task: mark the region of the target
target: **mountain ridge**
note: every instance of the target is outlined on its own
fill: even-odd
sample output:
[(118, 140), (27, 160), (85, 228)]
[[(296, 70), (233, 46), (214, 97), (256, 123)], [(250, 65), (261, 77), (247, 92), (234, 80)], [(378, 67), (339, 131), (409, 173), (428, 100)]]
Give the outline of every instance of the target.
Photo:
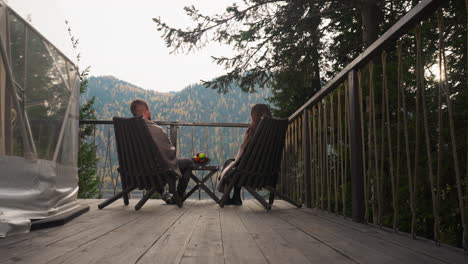
[(103, 79), (107, 79), (111, 81), (120, 82), (133, 88), (137, 90), (139, 89), (144, 91), (153, 92), (157, 94), (161, 94), (170, 95), (178, 91), (161, 92), (156, 90), (151, 89), (147, 89), (118, 78), (112, 75), (95, 75), (97, 76), (92, 76), (89, 78)]
[(160, 92), (153, 90), (148, 90), (117, 78), (110, 75), (103, 76), (91, 76), (88, 81), (88, 89), (81, 97), (82, 100), (88, 100), (95, 95), (95, 108), (98, 119), (110, 119), (114, 116), (130, 116), (129, 105), (132, 100), (139, 98), (147, 101), (153, 114), (153, 120), (168, 121), (205, 122), (248, 122), (250, 109), (253, 104), (260, 103), (267, 103), (266, 98), (271, 95), (270, 89), (261, 89), (256, 93), (248, 94), (243, 92), (236, 86), (226, 94), (218, 94), (215, 90), (207, 88), (200, 84), (192, 84), (181, 90), (176, 92)]

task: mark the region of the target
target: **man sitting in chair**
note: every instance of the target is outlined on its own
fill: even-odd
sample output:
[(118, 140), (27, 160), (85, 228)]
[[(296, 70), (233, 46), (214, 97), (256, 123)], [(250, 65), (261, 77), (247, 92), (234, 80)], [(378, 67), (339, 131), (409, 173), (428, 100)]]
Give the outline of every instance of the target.
[[(177, 191), (181, 199), (184, 197), (186, 189), (192, 173), (193, 164), (192, 160), (187, 158), (181, 159), (176, 159), (176, 150), (164, 129), (151, 120), (151, 113), (148, 105), (146, 101), (141, 99), (132, 100), (130, 107), (133, 116), (142, 116), (148, 127), (150, 133), (154, 141), (161, 153), (162, 158), (177, 175), (179, 179), (177, 186)], [(171, 194), (164, 190), (159, 190), (164, 201), (169, 204), (176, 204), (172, 198)]]

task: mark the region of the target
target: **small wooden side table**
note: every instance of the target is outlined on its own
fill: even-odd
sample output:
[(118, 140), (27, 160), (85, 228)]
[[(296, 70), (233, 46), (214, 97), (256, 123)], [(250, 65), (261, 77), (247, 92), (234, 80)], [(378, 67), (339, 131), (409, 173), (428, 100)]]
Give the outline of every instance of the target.
[(198, 177), (193, 174), (191, 175), (191, 179), (197, 183), (188, 193), (184, 196), (182, 201), (184, 201), (188, 198), (196, 191), (200, 188), (204, 190), (215, 202), (219, 204), (220, 199), (215, 195), (215, 193), (206, 186), (205, 183), (206, 182), (219, 170), (219, 166), (208, 166), (194, 165), (193, 170), (205, 171), (209, 171), (209, 173), (200, 180)]

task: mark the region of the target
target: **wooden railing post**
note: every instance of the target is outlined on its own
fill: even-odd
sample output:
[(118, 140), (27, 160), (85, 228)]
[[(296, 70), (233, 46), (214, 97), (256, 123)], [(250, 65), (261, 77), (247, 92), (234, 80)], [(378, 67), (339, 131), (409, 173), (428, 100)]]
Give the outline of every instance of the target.
[(170, 125), (169, 126), (169, 135), (171, 142), (176, 149), (177, 149), (177, 125), (172, 124)]
[(351, 154), (350, 160), (351, 164), (351, 174), (352, 196), (352, 219), (356, 222), (364, 222), (365, 205), (364, 202), (364, 177), (362, 147), (361, 122), (359, 94), (359, 85), (357, 73), (357, 70), (353, 69), (348, 73), (349, 95), (349, 104), (350, 132)]
[(304, 167), (304, 181), (305, 187), (304, 185), (305, 195), (305, 203), (306, 207), (312, 207), (313, 201), (312, 201), (314, 186), (311, 186), (312, 182), (311, 177), (311, 147), (310, 136), (311, 130), (310, 132), (309, 117), (309, 113), (306, 108), (303, 113), (302, 138), (303, 153)]

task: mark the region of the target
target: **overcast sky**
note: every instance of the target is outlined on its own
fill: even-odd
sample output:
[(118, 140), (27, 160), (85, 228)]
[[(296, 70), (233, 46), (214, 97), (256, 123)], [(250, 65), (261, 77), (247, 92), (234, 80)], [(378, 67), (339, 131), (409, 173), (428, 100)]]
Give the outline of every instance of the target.
[(81, 67), (90, 65), (92, 70), (91, 75), (111, 75), (146, 89), (151, 89), (163, 92), (181, 90), (190, 84), (216, 77), (224, 72), (223, 68), (213, 63), (210, 56), (230, 55), (234, 53), (229, 47), (213, 44), (202, 50), (188, 55), (184, 54), (173, 55), (169, 54), (171, 50), (165, 46), (160, 36), (162, 32), (156, 31), (156, 24), (152, 21), (152, 17), (160, 17), (169, 24), (185, 28), (190, 22), (183, 10), (184, 6), (193, 5), (208, 14), (221, 12), (230, 4), (237, 0), (172, 0), (168, 1), (154, 0), (136, 0), (132, 1), (114, 0), (8, 0), (8, 4), (24, 18), (30, 13), (33, 26), (70, 58), (74, 59), (76, 55), (71, 47), (64, 21), (68, 19), (75, 34), (80, 40), (80, 51), (82, 55)]

